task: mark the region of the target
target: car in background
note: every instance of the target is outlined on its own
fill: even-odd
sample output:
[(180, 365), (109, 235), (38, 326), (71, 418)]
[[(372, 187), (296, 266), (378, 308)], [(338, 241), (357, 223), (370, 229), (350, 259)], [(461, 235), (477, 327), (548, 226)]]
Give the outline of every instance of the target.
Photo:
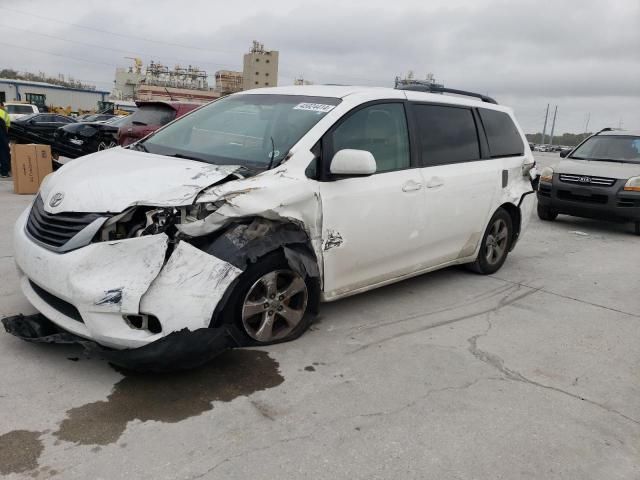
[[(559, 151), (560, 152), (560, 156), (564, 158), (574, 147), (570, 146), (562, 146)], [(564, 152), (564, 156), (563, 154)]]
[(126, 146), (139, 140), (154, 132), (161, 127), (202, 105), (201, 103), (196, 103), (172, 101), (136, 101), (138, 109), (128, 117), (128, 122), (120, 128), (118, 144), (122, 146)]
[(9, 116), (11, 121), (14, 121), (25, 116), (37, 113), (40, 113), (38, 108), (36, 105), (21, 103), (5, 103), (5, 109)]
[[(57, 129), (54, 135), (52, 147), (53, 153), (72, 159), (85, 155), (108, 149), (117, 146), (119, 128), (128, 121), (128, 117), (124, 116), (122, 117), (115, 117), (105, 122), (79, 122), (66, 125)], [(54, 166), (60, 166), (59, 162), (54, 157)]]
[(540, 219), (547, 221), (554, 221), (560, 213), (574, 216), (634, 223), (634, 232), (640, 236), (640, 132), (605, 129), (590, 137), (570, 151), (561, 151), (560, 156), (565, 158), (555, 165), (541, 169), (537, 194), (538, 200), (537, 212)]
[(54, 139), (54, 134), (57, 129), (66, 125), (76, 123), (75, 119), (63, 115), (47, 113), (36, 113), (24, 116), (12, 121), (9, 130), (9, 138), (17, 143), (38, 143), (51, 145)]
[(112, 119), (117, 117), (116, 115), (112, 114), (88, 114), (90, 115), (85, 115), (80, 118), (75, 119), (80, 122), (106, 122)]

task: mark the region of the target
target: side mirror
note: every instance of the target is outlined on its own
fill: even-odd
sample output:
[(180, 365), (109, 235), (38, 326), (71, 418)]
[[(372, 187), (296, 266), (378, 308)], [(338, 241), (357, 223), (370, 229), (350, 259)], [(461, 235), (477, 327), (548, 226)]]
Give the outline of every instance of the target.
[(330, 173), (337, 175), (370, 175), (376, 173), (376, 162), (374, 156), (369, 152), (364, 150), (344, 149), (335, 153), (332, 159), (330, 167)]
[(560, 157), (564, 158), (569, 154), (571, 150), (561, 150), (560, 153)]

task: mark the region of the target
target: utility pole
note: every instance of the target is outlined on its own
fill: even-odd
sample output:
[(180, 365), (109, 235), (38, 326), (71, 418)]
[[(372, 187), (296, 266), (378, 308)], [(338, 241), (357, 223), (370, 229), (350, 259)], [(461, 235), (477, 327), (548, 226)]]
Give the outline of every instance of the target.
[(550, 145), (553, 145), (553, 141), (555, 126), (557, 113), (558, 107), (556, 104), (555, 108), (552, 125), (551, 129), (550, 140)]
[(590, 111), (587, 115), (585, 126), (585, 127), (584, 131), (585, 137), (588, 132), (588, 127), (590, 119)]
[(547, 124), (549, 112), (549, 105), (548, 103), (546, 110), (544, 125), (542, 135), (542, 140), (541, 144), (545, 145), (545, 140)]

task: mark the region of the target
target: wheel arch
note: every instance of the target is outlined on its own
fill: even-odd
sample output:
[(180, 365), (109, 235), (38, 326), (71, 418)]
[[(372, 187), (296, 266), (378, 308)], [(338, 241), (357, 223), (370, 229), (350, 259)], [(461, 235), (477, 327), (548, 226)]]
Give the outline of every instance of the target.
[(276, 221), (257, 216), (242, 218), (213, 233), (200, 237), (191, 238), (187, 240), (194, 246), (240, 269), (244, 272), (231, 284), (214, 310), (211, 325), (217, 324), (228, 301), (247, 268), (267, 256), (278, 252), (291, 268), (308, 279), (310, 291), (309, 309), (313, 314), (317, 313), (320, 301), (320, 291), (321, 287), (319, 262), (307, 233), (298, 223), (291, 221)]
[(516, 244), (520, 235), (521, 229), (522, 216), (520, 208), (514, 204), (507, 201), (498, 207), (505, 210), (509, 215), (511, 217), (513, 230), (510, 241), (510, 246), (509, 251), (512, 251)]

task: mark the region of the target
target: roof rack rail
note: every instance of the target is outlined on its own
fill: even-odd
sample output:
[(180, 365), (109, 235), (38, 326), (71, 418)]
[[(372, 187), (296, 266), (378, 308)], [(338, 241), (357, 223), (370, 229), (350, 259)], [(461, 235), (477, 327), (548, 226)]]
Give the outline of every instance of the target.
[(488, 96), (477, 93), (461, 90), (448, 88), (438, 85), (400, 85), (395, 88), (401, 90), (417, 91), (431, 93), (447, 93), (468, 96), (480, 99), (485, 103), (499, 104), (496, 100)]

